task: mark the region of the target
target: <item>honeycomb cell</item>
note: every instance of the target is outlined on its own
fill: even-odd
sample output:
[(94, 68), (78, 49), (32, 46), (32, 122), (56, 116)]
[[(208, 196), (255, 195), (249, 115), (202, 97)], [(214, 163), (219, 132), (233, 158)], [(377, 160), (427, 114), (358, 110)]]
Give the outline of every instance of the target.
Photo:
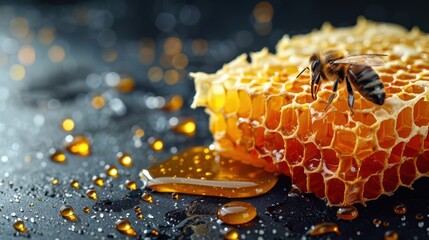
[(259, 123), (263, 123), (263, 118), (265, 111), (265, 99), (263, 95), (256, 95), (258, 96), (253, 96), (252, 101), (252, 112), (251, 117), (252, 121), (255, 121)]
[(369, 157), (366, 158), (362, 160), (361, 166), (359, 170), (359, 176), (365, 179), (370, 176), (376, 174), (381, 173), (381, 172), (384, 168), (386, 160), (386, 152), (382, 151), (377, 151)]
[(415, 124), (420, 127), (429, 125), (429, 103), (425, 98), (421, 98), (415, 105), (413, 111), (413, 115)]
[(286, 140), (286, 161), (293, 165), (301, 163), (303, 159), (304, 155), (304, 148), (302, 144), (297, 140), (295, 138), (291, 138)]
[(276, 129), (278, 126), (280, 122), (281, 111), (280, 110), (284, 103), (284, 98), (281, 96), (270, 96), (267, 102), (266, 120), (265, 124), (268, 129)]
[(415, 180), (416, 176), (416, 169), (414, 161), (414, 159), (409, 159), (401, 164), (400, 169), (400, 177), (402, 184), (407, 185), (409, 185)]
[(332, 178), (327, 181), (326, 182), (326, 196), (332, 204), (338, 205), (342, 203), (344, 200), (344, 195), (345, 197), (344, 191), (345, 193), (345, 187), (344, 182), (340, 179), (336, 178)]
[(416, 95), (403, 92), (398, 93), (397, 95), (401, 100), (405, 101), (409, 101), (414, 99), (416, 97), (414, 96)]
[(324, 169), (325, 168), (329, 170), (333, 173), (335, 173), (337, 170), (339, 166), (339, 159), (337, 156), (335, 151), (331, 149), (326, 149), (322, 150), (322, 157)]
[(365, 184), (363, 195), (365, 198), (370, 199), (374, 199), (378, 197), (382, 192), (382, 188), (380, 176), (378, 175), (372, 175)]
[(404, 91), (408, 93), (415, 94), (420, 94), (424, 92), (425, 91), (424, 87), (414, 84), (409, 84), (404, 87)]
[(226, 100), (225, 100), (227, 104), (225, 104), (224, 110), (226, 114), (236, 113), (238, 110), (239, 104), (239, 100), (237, 91), (233, 90), (228, 90), (226, 93)]
[(267, 152), (265, 148), (265, 132), (264, 128), (260, 127), (255, 129), (254, 129), (253, 133), (254, 135), (254, 139), (255, 147), (260, 153), (267, 154)]
[(296, 101), (296, 102), (300, 104), (310, 103), (314, 100), (313, 99), (310, 94), (306, 93), (302, 93), (298, 95), (297, 94)]
[(340, 129), (336, 131), (332, 145), (333, 148), (341, 155), (348, 155), (353, 154), (356, 143), (356, 134), (350, 131)]
[(414, 158), (418, 155), (421, 148), (422, 147), (423, 139), (421, 135), (417, 135), (413, 137), (412, 137), (408, 143), (405, 146), (403, 155), (406, 157), (409, 157)]
[(298, 119), (299, 123), (298, 128), (297, 135), (300, 140), (304, 142), (312, 135), (312, 122), (309, 109), (307, 108), (302, 108), (298, 110)]
[(307, 171), (313, 171), (319, 168), (321, 160), (321, 155), (320, 151), (315, 144), (310, 142), (310, 143), (305, 144), (304, 149), (304, 167), (305, 167)]
[(288, 136), (293, 135), (296, 130), (298, 126), (297, 116), (294, 108), (290, 106), (287, 106), (282, 109), (282, 113), (281, 114), (282, 118), (281, 123), (282, 121), (281, 127), (283, 134), (283, 135)]
[(383, 187), (385, 192), (391, 192), (395, 191), (398, 187), (400, 182), (399, 181), (399, 173), (398, 169), (399, 169), (398, 165), (394, 166), (393, 166), (385, 170), (383, 174)]
[[(285, 143), (283, 139), (282, 135), (276, 132), (273, 133), (269, 132), (270, 133), (266, 133), (264, 139), (264, 145), (267, 150), (273, 155), (280, 154), (283, 152), (284, 152), (285, 147)], [(280, 160), (284, 157), (278, 157), (275, 159)], [(255, 131), (258, 131), (264, 128), (259, 128)]]
[(238, 120), (237, 117), (229, 117), (227, 120), (227, 136), (234, 142), (239, 142), (242, 137), (242, 132), (237, 125)]
[[(365, 113), (356, 112), (352, 117), (353, 120), (361, 123), (367, 126), (370, 126), (377, 122), (373, 114), (364, 112)], [(359, 135), (364, 137), (369, 134), (364, 135), (360, 135), (359, 133)]]
[(429, 157), (429, 151), (426, 151), (422, 153), (424, 154), (419, 155), (419, 156), (416, 161), (416, 166), (418, 170), (421, 174), (425, 174), (429, 173), (429, 163), (428, 165)]
[(238, 127), (241, 131), (242, 136), (239, 144), (241, 144), (239, 145), (245, 148), (243, 149), (251, 149), (254, 145), (254, 141), (253, 130), (249, 124), (245, 122), (243, 122), (239, 124)]
[(217, 134), (223, 134), (226, 130), (227, 126), (225, 121), (225, 117), (221, 114), (217, 113), (214, 113), (214, 115), (211, 119), (210, 117), (210, 124), (209, 122), (211, 132)]
[(410, 107), (406, 107), (408, 108), (404, 108), (398, 115), (396, 119), (396, 130), (399, 136), (403, 138), (407, 138), (410, 134), (412, 130), (413, 124), (413, 120), (411, 116), (413, 115), (412, 110)]
[(306, 192), (307, 190), (307, 177), (302, 166), (294, 166), (292, 169), (292, 181), (301, 191)]
[(225, 90), (223, 86), (221, 85), (213, 85), (208, 93), (208, 106), (214, 110), (216, 111), (220, 111), (225, 105)]
[(396, 136), (394, 131), (395, 127), (395, 120), (393, 119), (389, 119), (382, 122), (381, 122), (380, 126), (377, 132), (377, 137), (380, 147), (387, 149), (393, 146), (396, 142)]
[(326, 119), (321, 120), (323, 121), (317, 121), (323, 123), (316, 133), (315, 140), (316, 144), (322, 147), (332, 146), (331, 145), (331, 143), (333, 139), (334, 133), (332, 126), (332, 124), (327, 123)]
[(309, 181), (308, 179), (309, 190), (314, 193), (314, 194), (320, 198), (324, 197), (325, 195), (325, 185), (323, 176), (319, 173), (310, 173), (308, 176)]
[(237, 111), (237, 115), (240, 117), (244, 118), (248, 118), (250, 115), (252, 105), (251, 107), (251, 103), (252, 104), (249, 94), (242, 90), (240, 90), (239, 92), (238, 90), (239, 103), (239, 107)]
[(352, 181), (357, 178), (359, 166), (357, 164), (355, 159), (350, 157), (344, 157), (343, 159), (342, 157), (341, 165), (339, 171), (341, 178), (345, 180), (346, 181)]
[(388, 159), (388, 163), (391, 164), (396, 164), (400, 162), (402, 158), (405, 144), (404, 142), (401, 142), (397, 144), (392, 148), (392, 150)]
[(348, 117), (348, 115), (344, 115), (343, 113), (335, 111), (336, 112), (329, 112), (326, 117), (327, 119), (327, 121), (339, 126), (340, 125), (344, 126), (349, 122)]

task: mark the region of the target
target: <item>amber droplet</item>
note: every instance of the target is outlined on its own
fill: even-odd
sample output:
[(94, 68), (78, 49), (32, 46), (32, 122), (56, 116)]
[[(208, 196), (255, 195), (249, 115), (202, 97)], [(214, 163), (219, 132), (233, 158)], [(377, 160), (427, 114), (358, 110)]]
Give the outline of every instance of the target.
[(183, 121), (182, 121), (172, 128), (173, 131), (177, 133), (183, 134), (190, 137), (195, 135), (196, 129), (196, 123), (194, 119), (187, 119)]
[(93, 108), (98, 109), (96, 110), (103, 108), (105, 104), (105, 100), (103, 96), (99, 95), (97, 95), (93, 97), (91, 101), (91, 106), (92, 104)]
[(149, 141), (151, 145), (151, 148), (156, 151), (162, 151), (164, 146), (164, 142), (163, 144), (162, 140), (158, 139), (153, 139)]
[(152, 235), (157, 236), (159, 235), (159, 232), (156, 230), (154, 229), (151, 231)]
[(69, 132), (73, 130), (75, 126), (75, 125), (74, 121), (70, 118), (67, 118), (63, 120), (62, 125), (61, 125), (63, 130), (67, 132)]
[(386, 227), (390, 226), (390, 223), (385, 221), (384, 223), (383, 221), (383, 226)]
[(91, 211), (89, 207), (85, 206), (83, 209), (83, 212), (86, 213), (90, 213)]
[(134, 133), (134, 137), (140, 138), (144, 136), (145, 132), (144, 131), (142, 128), (137, 128)]
[(66, 156), (63, 151), (58, 150), (54, 150), (50, 157), (51, 160), (56, 163), (60, 163), (62, 164), (66, 163)]
[(227, 230), (223, 232), (223, 239), (228, 240), (235, 240), (239, 239), (239, 234), (237, 229), (235, 228), (227, 228), (229, 229), (225, 229)]
[(263, 169), (244, 164), (239, 161), (234, 161), (206, 147), (195, 147), (171, 157), (163, 162), (148, 169), (143, 169), (140, 175), (145, 186), (160, 192), (172, 192), (222, 197), (239, 198), (257, 196), (265, 193), (271, 189), (277, 182), (277, 175), (263, 170)]
[(63, 205), (60, 209), (60, 213), (63, 218), (69, 221), (76, 222), (74, 221), (78, 221), (78, 219), (74, 212), (74, 210), (71, 206), (67, 205)]
[(407, 209), (405, 205), (403, 204), (399, 204), (394, 207), (394, 212), (397, 214), (402, 215), (406, 213)]
[(135, 82), (133, 78), (129, 77), (125, 77), (121, 79), (116, 87), (116, 89), (120, 92), (124, 93), (128, 93), (133, 91), (135, 87)]
[(383, 222), (381, 221), (383, 220), (377, 218), (373, 219), (373, 224), (378, 226), (379, 225)]
[(134, 211), (137, 212), (141, 212), (141, 207), (137, 205), (137, 206), (134, 207)]
[(153, 198), (151, 194), (146, 192), (142, 194), (141, 199), (144, 201), (149, 203), (153, 203)]
[(53, 185), (57, 185), (58, 183), (58, 179), (54, 178), (53, 179), (52, 177), (51, 182)]
[(70, 183), (70, 185), (71, 187), (76, 189), (80, 189), (80, 185), (78, 181), (79, 180), (72, 180)]
[(91, 188), (87, 190), (86, 194), (90, 199), (94, 200), (98, 200), (98, 196), (96, 190)]
[(105, 171), (107, 175), (112, 177), (114, 178), (118, 178), (119, 175), (118, 170), (115, 166), (111, 165), (106, 165), (105, 170)]
[(131, 156), (129, 154), (120, 152), (120, 153), (117, 154), (119, 163), (123, 166), (127, 167), (131, 167), (133, 165), (133, 161)]
[(143, 213), (142, 212), (138, 212), (137, 214), (136, 212), (136, 217), (139, 219), (143, 219), (144, 217)]
[(311, 228), (307, 233), (307, 235), (312, 236), (317, 236), (330, 233), (335, 233), (339, 235), (340, 233), (338, 225), (334, 223), (330, 222), (322, 222), (311, 227)]
[(100, 187), (104, 187), (105, 185), (104, 181), (101, 177), (97, 176), (93, 176), (92, 180), (94, 184)]
[(228, 224), (234, 225), (243, 224), (247, 223), (251, 221), (256, 217), (257, 213), (257, 212), (256, 208), (252, 205), (248, 203), (239, 201), (233, 201), (235, 202), (230, 202), (225, 204), (221, 206), (217, 213), (218, 218), (225, 223)]
[(424, 215), (420, 213), (419, 213), (415, 215), (415, 219), (418, 220), (422, 220), (424, 217)]
[(89, 155), (90, 155), (91, 151), (90, 147), (90, 143), (89, 139), (82, 135), (78, 135), (73, 137), (68, 136), (66, 139), (66, 144), (65, 146), (68, 152), (81, 156), (85, 157)]
[(21, 232), (23, 233), (28, 232), (28, 231), (25, 226), (24, 222), (22, 220), (18, 219), (18, 220), (14, 222), (13, 226), (16, 231)]
[(394, 230), (389, 230), (385, 232), (384, 237), (385, 240), (397, 240), (399, 238), (399, 234)]
[(342, 207), (338, 208), (337, 212), (336, 213), (337, 217), (343, 220), (351, 220), (355, 219), (358, 215), (359, 212), (358, 211), (356, 207), (352, 206), (344, 206), (346, 207)]
[(133, 229), (129, 221), (130, 220), (124, 219), (120, 219), (115, 222), (116, 228), (118, 231), (125, 235), (132, 237), (136, 237), (137, 235), (136, 231)]
[(176, 111), (181, 109), (183, 105), (183, 98), (179, 95), (175, 95), (167, 100), (163, 108), (163, 110), (168, 111)]
[(137, 183), (136, 182), (131, 180), (127, 180), (125, 184), (125, 187), (130, 190), (135, 190), (139, 187), (137, 187)]
[(179, 193), (175, 193), (175, 192), (171, 194), (171, 198), (175, 200), (178, 200), (179, 198)]

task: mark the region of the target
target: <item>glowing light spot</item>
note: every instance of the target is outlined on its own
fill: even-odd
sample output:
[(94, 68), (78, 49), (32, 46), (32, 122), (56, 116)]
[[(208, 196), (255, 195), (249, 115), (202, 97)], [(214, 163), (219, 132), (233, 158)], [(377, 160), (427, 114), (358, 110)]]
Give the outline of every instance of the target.
[(34, 63), (36, 56), (36, 54), (34, 48), (30, 46), (26, 45), (21, 47), (18, 54), (18, 58), (21, 64), (22, 63), (24, 65), (31, 65)]
[(22, 65), (16, 64), (12, 66), (9, 71), (9, 75), (11, 79), (19, 81), (20, 80), (24, 79), (26, 72), (25, 68)]
[(255, 18), (258, 22), (265, 23), (270, 22), (273, 16), (273, 8), (271, 4), (267, 2), (263, 1), (264, 2), (260, 2), (254, 7), (253, 14)]
[(92, 98), (91, 103), (92, 107), (98, 110), (99, 109), (103, 108), (105, 105), (105, 101), (104, 97), (100, 95), (97, 95)]
[(46, 45), (51, 44), (55, 38), (55, 29), (52, 27), (45, 27), (41, 29), (40, 29), (38, 34), (38, 38), (40, 43)]
[(57, 45), (53, 45), (48, 51), (48, 56), (51, 61), (55, 63), (58, 63), (63, 61), (65, 57), (65, 51), (63, 47)]
[(63, 120), (62, 125), (63, 130), (68, 132), (73, 130), (75, 126), (75, 125), (74, 121), (70, 118), (67, 118)]
[(171, 69), (172, 70), (168, 70), (165, 72), (164, 79), (167, 84), (172, 85), (176, 84), (180, 79), (180, 76), (177, 70)]
[(189, 61), (187, 55), (183, 54), (184, 53), (180, 53), (175, 55), (174, 56), (172, 60), (172, 64), (174, 67), (175, 68), (180, 70), (185, 69), (188, 64)]
[(164, 74), (162, 69), (159, 67), (151, 67), (148, 72), (148, 77), (150, 81), (154, 82), (158, 82), (162, 79)]
[(169, 55), (173, 55), (178, 53), (182, 51), (183, 46), (182, 42), (179, 38), (175, 37), (168, 37), (164, 42), (163, 49), (164, 47), (164, 52)]
[(12, 19), (10, 23), (10, 30), (13, 36), (17, 37), (18, 38), (24, 38), (28, 35), (29, 31), (29, 27), (27, 19), (20, 17), (16, 17)]

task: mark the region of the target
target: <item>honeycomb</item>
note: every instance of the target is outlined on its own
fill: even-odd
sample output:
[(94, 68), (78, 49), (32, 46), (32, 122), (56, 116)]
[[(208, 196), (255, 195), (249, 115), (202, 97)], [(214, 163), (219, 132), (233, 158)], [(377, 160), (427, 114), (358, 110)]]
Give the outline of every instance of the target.
[[(225, 154), (250, 164), (290, 176), (293, 183), (304, 192), (310, 192), (327, 200), (328, 205), (350, 205), (376, 199), (382, 194), (390, 195), (401, 186), (410, 187), (416, 179), (429, 175), (429, 137), (428, 133), (429, 117), (429, 35), (415, 28), (409, 31), (398, 25), (374, 22), (361, 18), (354, 27), (336, 28), (326, 23), (320, 29), (304, 35), (284, 36), (278, 43), (275, 54), (265, 49), (251, 54), (248, 62), (246, 54), (242, 54), (212, 75), (200, 72), (190, 74), (195, 80), (196, 93), (192, 107), (204, 107), (209, 116), (209, 127), (214, 138), (216, 148)], [(383, 66), (374, 67), (385, 85), (386, 99), (382, 106), (371, 103), (355, 91), (354, 115), (348, 107), (345, 83), (341, 84), (332, 104), (325, 110), (329, 98), (332, 92), (332, 81), (323, 84), (316, 100), (311, 97), (308, 71), (296, 79), (299, 71), (309, 65), (308, 58), (314, 51), (322, 52), (334, 49), (341, 49), (353, 53), (380, 53), (388, 55)]]

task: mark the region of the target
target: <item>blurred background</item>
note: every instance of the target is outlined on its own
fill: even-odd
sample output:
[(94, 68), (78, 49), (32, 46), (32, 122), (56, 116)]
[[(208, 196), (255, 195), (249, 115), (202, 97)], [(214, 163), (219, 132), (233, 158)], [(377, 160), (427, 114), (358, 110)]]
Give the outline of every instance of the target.
[[(317, 28), (327, 21), (338, 27), (353, 26), (360, 15), (372, 20), (396, 23), (410, 29), (416, 26), (425, 32), (429, 32), (428, 3), (421, 1), (309, 1), (254, 0), (238, 1), (180, 1), (166, 0), (148, 1), (132, 0), (126, 1), (30, 0), (16, 1), (2, 0), (0, 6), (0, 136), (0, 239), (9, 239), (14, 236), (55, 239), (122, 237), (113, 227), (115, 218), (135, 216), (130, 203), (116, 202), (110, 199), (121, 199), (130, 191), (124, 186), (125, 180), (131, 180), (142, 186), (138, 176), (139, 171), (191, 146), (211, 144), (212, 139), (207, 127), (207, 117), (201, 109), (191, 110), (189, 106), (195, 93), (189, 73), (196, 71), (213, 72), (240, 54), (259, 50), (266, 46), (274, 53), (276, 44), (284, 34), (294, 35), (307, 33)], [(319, 199), (311, 198), (313, 216), (309, 219), (301, 214), (295, 232), (289, 232), (290, 223), (282, 221), (280, 217), (275, 221), (264, 213), (266, 206), (284, 201), (287, 179), (271, 195), (249, 200), (258, 207), (259, 221), (241, 229), (241, 236), (254, 239), (265, 234), (274, 237), (271, 227), (279, 227), (276, 236), (294, 236), (298, 238), (314, 223), (322, 220), (330, 211)], [(139, 236), (157, 237), (148, 230), (164, 228), (163, 237), (177, 237), (176, 229), (163, 221), (167, 211), (188, 206), (196, 197), (183, 195), (178, 202), (161, 194), (153, 196), (162, 207), (154, 208), (150, 205), (141, 205), (146, 218), (138, 227)], [(360, 210), (364, 217), (355, 225), (342, 226), (344, 236), (358, 237), (375, 235), (382, 237), (386, 229), (372, 228), (374, 216), (386, 216), (386, 221), (399, 230), (405, 220), (390, 215), (375, 205)], [(95, 175), (104, 179), (106, 188), (96, 187), (100, 199), (108, 199), (120, 205), (109, 212), (97, 211), (101, 205), (86, 197), (85, 192), (96, 185), (92, 180)], [(68, 223), (59, 216), (59, 208), (66, 203), (73, 206), (79, 214), (80, 223)], [(117, 155), (121, 152), (129, 153), (134, 165), (131, 169), (117, 163)], [(86, 137), (78, 143), (92, 151), (74, 153), (68, 148), (78, 136)], [(407, 233), (427, 236), (426, 230), (411, 219)], [(28, 233), (18, 233), (11, 225), (21, 218), (29, 229)], [(209, 236), (220, 237), (218, 229), (225, 226), (211, 219)], [(184, 121), (190, 121), (196, 127), (179, 132), (170, 130)], [(106, 175), (105, 169), (113, 165), (118, 166), (118, 180)], [(404, 191), (402, 196), (416, 196), (410, 202), (427, 210), (420, 197)], [(299, 211), (307, 213), (309, 208), (302, 209), (302, 202), (291, 203)], [(399, 199), (384, 198), (386, 206), (396, 204)], [(83, 207), (90, 207), (94, 212), (88, 215), (81, 214)], [(81, 188), (70, 187), (70, 181), (78, 181)], [(155, 149), (153, 142), (163, 143)]]

